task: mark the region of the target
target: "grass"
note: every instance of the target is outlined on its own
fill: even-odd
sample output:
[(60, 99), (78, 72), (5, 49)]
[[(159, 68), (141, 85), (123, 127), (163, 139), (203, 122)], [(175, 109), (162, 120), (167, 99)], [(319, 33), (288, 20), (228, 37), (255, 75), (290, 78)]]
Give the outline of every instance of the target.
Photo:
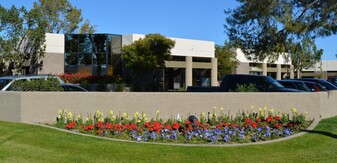
[(280, 142), (271, 143), (260, 145), (241, 146), (231, 147), (220, 147), (216, 146), (212, 147), (173, 146), (163, 145), (133, 143), (131, 142), (120, 142), (81, 136), (42, 127), (18, 123), (0, 122), (0, 162), (160, 162), (206, 162), (210, 161), (215, 162), (310, 162), (337, 162), (337, 116), (332, 118), (322, 120), (315, 129), (302, 136), (292, 139)]

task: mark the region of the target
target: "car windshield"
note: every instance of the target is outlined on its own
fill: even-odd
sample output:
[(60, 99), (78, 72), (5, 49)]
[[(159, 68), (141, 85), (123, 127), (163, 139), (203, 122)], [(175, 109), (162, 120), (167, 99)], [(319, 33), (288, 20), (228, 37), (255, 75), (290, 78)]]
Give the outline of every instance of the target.
[(14, 79), (0, 79), (0, 90), (1, 90), (9, 83)]

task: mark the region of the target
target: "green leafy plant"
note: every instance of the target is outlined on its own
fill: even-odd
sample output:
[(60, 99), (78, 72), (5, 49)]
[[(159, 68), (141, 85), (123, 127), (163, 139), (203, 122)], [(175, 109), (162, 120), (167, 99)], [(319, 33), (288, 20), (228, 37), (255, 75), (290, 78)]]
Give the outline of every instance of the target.
[(240, 92), (258, 92), (259, 90), (257, 89), (255, 84), (254, 83), (250, 83), (248, 86), (244, 84), (243, 85), (237, 84), (237, 90), (235, 91)]
[(63, 91), (63, 89), (61, 86), (59, 81), (55, 78), (53, 78), (51, 77), (46, 80), (42, 78), (40, 79), (36, 79), (28, 81), (24, 80), (18, 80), (13, 82), (13, 83), (9, 89), (13, 91)]

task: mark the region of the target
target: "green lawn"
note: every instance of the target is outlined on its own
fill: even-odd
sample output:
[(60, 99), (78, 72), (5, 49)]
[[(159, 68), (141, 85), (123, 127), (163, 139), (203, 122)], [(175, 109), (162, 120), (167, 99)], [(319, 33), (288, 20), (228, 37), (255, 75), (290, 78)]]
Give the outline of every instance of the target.
[(302, 136), (289, 140), (261, 145), (256, 145), (229, 147), (223, 147), (213, 146), (209, 147), (174, 146), (120, 142), (76, 135), (42, 127), (18, 123), (0, 122), (0, 162), (337, 162), (337, 117), (322, 120), (313, 131)]

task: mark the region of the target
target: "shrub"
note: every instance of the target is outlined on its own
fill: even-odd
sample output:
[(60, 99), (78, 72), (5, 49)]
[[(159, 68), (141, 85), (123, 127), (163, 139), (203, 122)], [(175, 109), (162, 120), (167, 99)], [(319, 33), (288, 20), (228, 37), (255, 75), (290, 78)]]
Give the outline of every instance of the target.
[(12, 83), (10, 90), (15, 91), (63, 91), (63, 89), (61, 86), (59, 81), (55, 78), (53, 78), (51, 77), (46, 80), (41, 78), (42, 79), (36, 79), (28, 81), (22, 80), (18, 80)]
[(251, 82), (248, 86), (244, 84), (242, 85), (238, 84), (237, 87), (237, 91), (240, 92), (256, 92), (260, 91), (257, 89), (255, 84), (252, 83)]

